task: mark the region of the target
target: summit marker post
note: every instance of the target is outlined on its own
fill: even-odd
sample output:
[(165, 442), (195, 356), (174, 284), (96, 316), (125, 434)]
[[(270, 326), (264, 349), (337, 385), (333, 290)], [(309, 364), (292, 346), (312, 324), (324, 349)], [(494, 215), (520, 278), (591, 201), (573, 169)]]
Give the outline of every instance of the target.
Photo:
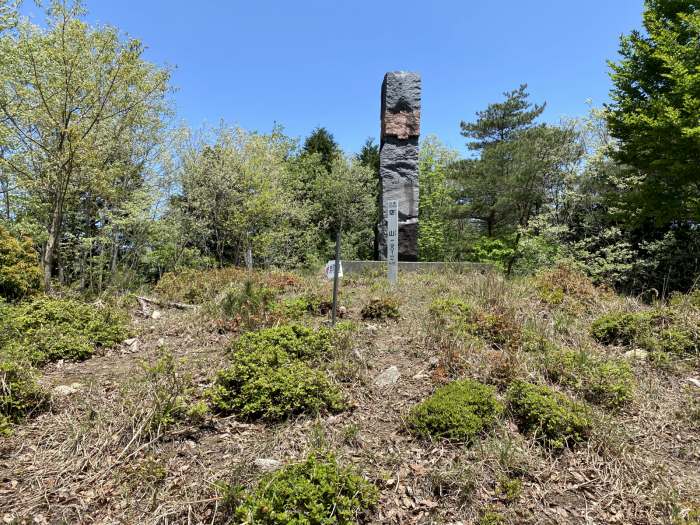
[(391, 285), (396, 285), (398, 277), (398, 254), (399, 248), (398, 244), (399, 236), (398, 216), (399, 210), (399, 203), (396, 199), (387, 201), (387, 265), (388, 279)]

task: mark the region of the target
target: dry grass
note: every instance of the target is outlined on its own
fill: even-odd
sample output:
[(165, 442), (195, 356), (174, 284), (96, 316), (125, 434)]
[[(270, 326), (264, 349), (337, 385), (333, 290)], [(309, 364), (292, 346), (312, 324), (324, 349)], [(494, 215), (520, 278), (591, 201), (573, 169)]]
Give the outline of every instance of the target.
[[(178, 397), (193, 405), (226, 361), (225, 348), (232, 335), (217, 333), (203, 313), (169, 310), (158, 320), (133, 317), (139, 343), (131, 347), (124, 346), (82, 363), (49, 366), (42, 381), (49, 387), (81, 382), (80, 392), (55, 398), (52, 411), (21, 425), (0, 447), (0, 516), (21, 523), (226, 523), (218, 482), (251, 485), (262, 475), (254, 459), (271, 458), (287, 463), (300, 460), (312, 449), (332, 448), (342, 462), (352, 464), (380, 487), (382, 499), (372, 522), (411, 524), (477, 523), (486, 510), (502, 515), (505, 523), (555, 524), (560, 523), (678, 524), (700, 500), (700, 450), (697, 418), (700, 390), (686, 382), (688, 366), (698, 366), (697, 359), (666, 371), (638, 359), (632, 363), (638, 385), (632, 402), (613, 414), (594, 407), (595, 429), (589, 442), (554, 455), (519, 433), (508, 417), (473, 447), (416, 439), (407, 432), (404, 419), (411, 406), (428, 396), (440, 384), (460, 376), (504, 386), (515, 376), (544, 381), (541, 360), (535, 352), (525, 352), (522, 341), (514, 345), (490, 343), (479, 337), (462, 338), (433, 330), (428, 306), (437, 298), (456, 297), (484, 314), (493, 314), (508, 324), (508, 333), (535, 332), (557, 345), (621, 357), (625, 349), (596, 347), (588, 332), (591, 320), (607, 310), (643, 308), (635, 301), (566, 281), (573, 293), (555, 304), (543, 300), (541, 290), (529, 280), (508, 282), (497, 274), (403, 275), (395, 292), (373, 276), (345, 279), (340, 298), (357, 330), (323, 365), (346, 393), (352, 408), (335, 416), (301, 417), (276, 425), (242, 424), (233, 418), (199, 417), (177, 409), (174, 417), (162, 419), (163, 407), (178, 406)], [(361, 321), (360, 311), (370, 298), (389, 295), (400, 301), (400, 320)], [(329, 284), (316, 277), (297, 282), (284, 293), (330, 295)], [(379, 388), (373, 378), (393, 364), (402, 372), (396, 385)], [(142, 362), (156, 363), (165, 348), (174, 356), (173, 366), (156, 373), (143, 369)], [(520, 489), (507, 496), (503, 488), (510, 479)], [(309, 325), (325, 322), (324, 318), (307, 316)]]

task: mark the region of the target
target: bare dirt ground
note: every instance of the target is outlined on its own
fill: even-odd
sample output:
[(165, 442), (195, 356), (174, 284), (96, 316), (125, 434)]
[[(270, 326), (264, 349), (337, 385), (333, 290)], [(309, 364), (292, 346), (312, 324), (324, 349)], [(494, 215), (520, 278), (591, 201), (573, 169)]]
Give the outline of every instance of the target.
[[(254, 460), (272, 459), (285, 463), (297, 461), (317, 447), (333, 449), (341, 461), (354, 466), (378, 486), (382, 494), (372, 522), (399, 524), (480, 524), (488, 511), (503, 519), (489, 523), (570, 524), (680, 524), (692, 506), (700, 503), (700, 444), (698, 428), (675, 416), (699, 395), (685, 381), (689, 371), (664, 372), (643, 361), (634, 361), (637, 388), (633, 403), (618, 413), (598, 412), (595, 430), (589, 442), (554, 455), (521, 434), (508, 418), (472, 447), (417, 439), (408, 432), (404, 420), (409, 408), (456, 374), (448, 369), (444, 352), (427, 336), (428, 306), (437, 296), (467, 296), (484, 305), (505, 304), (519, 322), (536, 323), (542, 331), (571, 346), (591, 343), (582, 327), (607, 306), (596, 306), (591, 313), (569, 315), (537, 301), (526, 286), (506, 284), (498, 275), (408, 275), (394, 294), (401, 302), (399, 321), (362, 321), (358, 312), (371, 297), (390, 293), (374, 278), (350, 278), (343, 283), (342, 299), (348, 318), (359, 325), (349, 352), (328, 365), (353, 407), (339, 414), (297, 418), (274, 426), (209, 415), (197, 422), (177, 422), (162, 429), (150, 428), (149, 415), (161, 400), (153, 392), (188, 392), (194, 398), (202, 398), (216, 371), (226, 365), (225, 347), (235, 335), (218, 333), (204, 313), (163, 308), (160, 319), (144, 318), (134, 308), (133, 325), (136, 341), (108, 351), (85, 362), (53, 364), (46, 368), (41, 383), (54, 392), (52, 410), (17, 427), (14, 435), (0, 442), (0, 517), (7, 523), (226, 523), (218, 482), (253, 484), (262, 474)], [(487, 379), (496, 363), (492, 352), (474, 347), (459, 375)], [(156, 362), (165, 350), (175, 358), (174, 370), (154, 376), (142, 364)], [(500, 480), (516, 472), (523, 485), (519, 494), (508, 498), (499, 488)], [(397, 383), (382, 387), (374, 384), (376, 376), (393, 365), (401, 372)], [(328, 285), (314, 277), (304, 286), (327, 294)], [(534, 374), (531, 364), (523, 360), (521, 374)], [(324, 319), (310, 316), (305, 322), (319, 325)]]

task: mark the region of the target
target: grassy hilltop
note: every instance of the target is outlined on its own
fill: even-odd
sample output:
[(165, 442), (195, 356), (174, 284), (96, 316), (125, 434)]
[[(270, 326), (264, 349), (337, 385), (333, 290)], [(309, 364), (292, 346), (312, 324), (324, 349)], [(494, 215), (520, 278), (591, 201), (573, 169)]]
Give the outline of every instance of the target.
[(2, 307), (3, 332), (20, 335), (2, 340), (2, 436), (0, 508), (9, 521), (161, 523), (652, 523), (697, 524), (700, 498), (700, 387), (696, 384), (700, 338), (700, 295), (677, 295), (665, 304), (646, 305), (599, 287), (565, 266), (528, 278), (507, 280), (498, 273), (405, 274), (396, 290), (388, 289), (383, 275), (349, 276), (341, 283), (341, 320), (334, 329), (328, 325), (329, 284), (319, 276), (228, 269), (167, 275), (145, 299), (132, 296), (88, 305), (76, 299), (38, 297)]

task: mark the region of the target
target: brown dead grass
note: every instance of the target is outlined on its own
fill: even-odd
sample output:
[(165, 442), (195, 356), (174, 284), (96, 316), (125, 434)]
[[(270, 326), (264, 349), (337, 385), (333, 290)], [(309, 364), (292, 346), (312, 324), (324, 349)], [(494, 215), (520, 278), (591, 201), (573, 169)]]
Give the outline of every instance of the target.
[[(700, 500), (700, 450), (696, 428), (680, 416), (699, 391), (688, 390), (684, 375), (662, 371), (644, 362), (633, 363), (639, 384), (634, 402), (616, 415), (598, 411), (594, 435), (588, 443), (554, 456), (520, 434), (507, 419), (473, 447), (418, 440), (408, 433), (403, 420), (409, 408), (430, 394), (439, 383), (463, 376), (503, 385), (514, 377), (541, 378), (538, 360), (518, 348), (498, 348), (477, 339), (464, 341), (431, 332), (427, 308), (436, 297), (458, 297), (483, 311), (505, 316), (511, 326), (527, 327), (562, 345), (578, 349), (592, 344), (586, 328), (602, 308), (630, 306), (629, 301), (608, 295), (600, 306), (597, 298), (573, 313), (568, 304), (545, 304), (530, 281), (507, 282), (497, 274), (435, 275), (403, 275), (395, 292), (373, 277), (353, 277), (344, 282), (341, 299), (358, 328), (349, 347), (325, 364), (344, 390), (353, 408), (340, 414), (297, 418), (278, 425), (249, 424), (209, 415), (199, 421), (181, 420), (162, 428), (145, 427), (153, 410), (140, 363), (155, 361), (164, 347), (177, 359), (178, 377), (186, 378), (192, 400), (199, 397), (226, 360), (224, 349), (234, 335), (217, 333), (202, 313), (167, 310), (159, 320), (133, 317), (139, 341), (81, 363), (51, 365), (42, 380), (49, 388), (80, 382), (80, 392), (55, 399), (52, 411), (18, 427), (0, 446), (0, 517), (22, 523), (226, 523), (218, 482), (252, 485), (261, 475), (253, 460), (270, 457), (289, 464), (317, 447), (334, 449), (342, 461), (352, 464), (377, 484), (382, 493), (374, 523), (417, 524), (476, 523), (486, 508), (501, 514), (508, 523), (548, 524), (569, 523), (672, 524)], [(363, 322), (359, 312), (370, 297), (387, 295), (400, 300), (400, 320)], [(316, 277), (301, 282), (296, 278), (293, 290), (330, 295), (329, 284)], [(396, 385), (379, 389), (373, 379), (391, 365), (397, 365), (402, 375)], [(520, 479), (523, 491), (512, 501), (497, 489), (502, 479)], [(320, 317), (307, 317), (312, 325), (326, 321)]]

